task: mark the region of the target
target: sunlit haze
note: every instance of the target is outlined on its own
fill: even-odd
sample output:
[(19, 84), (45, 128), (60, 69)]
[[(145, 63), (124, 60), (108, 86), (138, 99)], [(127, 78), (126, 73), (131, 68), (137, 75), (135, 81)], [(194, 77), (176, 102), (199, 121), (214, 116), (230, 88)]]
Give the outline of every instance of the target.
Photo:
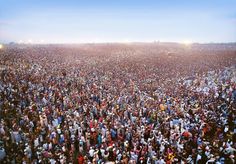
[(236, 42), (236, 1), (232, 0), (207, 0), (191, 1), (187, 0), (177, 1), (172, 1), (168, 0), (164, 1), (151, 0), (145, 1), (126, 0), (112, 1), (105, 0), (97, 1), (93, 0), (85, 1), (76, 0), (68, 1), (52, 0), (48, 1), (36, 0), (0, 0), (0, 42), (5, 43), (11, 42), (24, 43), (70, 43), (99, 42), (150, 42), (154, 41), (173, 42), (178, 42), (188, 44), (195, 42)]

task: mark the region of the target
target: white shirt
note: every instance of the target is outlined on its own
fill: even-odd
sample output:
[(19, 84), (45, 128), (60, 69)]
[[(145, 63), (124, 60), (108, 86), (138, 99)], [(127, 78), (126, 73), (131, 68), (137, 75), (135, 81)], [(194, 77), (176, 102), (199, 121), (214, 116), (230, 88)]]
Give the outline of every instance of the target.
[(94, 149), (90, 149), (89, 152), (90, 157), (93, 157), (94, 155)]

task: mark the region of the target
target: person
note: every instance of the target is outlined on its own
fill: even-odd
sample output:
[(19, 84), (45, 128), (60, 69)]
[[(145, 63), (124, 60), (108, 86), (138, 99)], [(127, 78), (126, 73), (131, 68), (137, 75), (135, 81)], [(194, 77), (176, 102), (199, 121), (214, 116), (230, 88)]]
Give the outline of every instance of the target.
[[(173, 46), (158, 46), (150, 44), (144, 46), (138, 45), (122, 45), (116, 44), (106, 45), (96, 45), (64, 46), (52, 45), (17, 47), (9, 47), (0, 52), (0, 141), (0, 163), (9, 163), (13, 162), (26, 163), (99, 163), (114, 162), (126, 164), (131, 163), (183, 163), (188, 161), (194, 163), (226, 162), (234, 162), (235, 153), (236, 125), (235, 115), (236, 107), (236, 66), (235, 49), (230, 49), (219, 46), (220, 51), (207, 46), (197, 45), (187, 52), (179, 45)], [(164, 52), (169, 48), (174, 52), (169, 59)]]
[(80, 154), (78, 156), (78, 164), (84, 164), (84, 160), (85, 161), (83, 156), (84, 155)]

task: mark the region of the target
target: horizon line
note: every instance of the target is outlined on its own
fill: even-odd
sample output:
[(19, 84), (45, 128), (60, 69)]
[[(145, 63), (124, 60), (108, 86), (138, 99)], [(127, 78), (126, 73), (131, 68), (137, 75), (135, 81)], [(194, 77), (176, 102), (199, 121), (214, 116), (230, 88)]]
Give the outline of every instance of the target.
[(185, 44), (235, 44), (236, 42), (236, 41), (218, 42), (209, 41), (211, 42), (200, 42), (182, 41), (161, 41), (155, 40), (157, 41), (103, 41), (95, 42), (97, 41), (85, 42), (21, 42), (21, 43), (13, 41), (7, 42), (0, 42), (0, 44), (7, 45), (13, 44), (18, 45), (46, 45), (51, 44), (55, 45), (62, 44), (66, 45), (67, 44), (127, 44), (144, 43), (168, 43)]

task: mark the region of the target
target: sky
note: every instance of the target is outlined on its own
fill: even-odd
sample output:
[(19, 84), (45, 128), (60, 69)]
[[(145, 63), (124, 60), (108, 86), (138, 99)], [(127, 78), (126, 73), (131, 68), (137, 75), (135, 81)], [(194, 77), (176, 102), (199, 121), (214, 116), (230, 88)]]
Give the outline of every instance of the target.
[(198, 42), (202, 43), (219, 42), (236, 42), (236, 0), (141, 0), (62, 0), (0, 0), (0, 43), (16, 42), (19, 43), (67, 43), (115, 42), (150, 42), (154, 41), (175, 42)]

